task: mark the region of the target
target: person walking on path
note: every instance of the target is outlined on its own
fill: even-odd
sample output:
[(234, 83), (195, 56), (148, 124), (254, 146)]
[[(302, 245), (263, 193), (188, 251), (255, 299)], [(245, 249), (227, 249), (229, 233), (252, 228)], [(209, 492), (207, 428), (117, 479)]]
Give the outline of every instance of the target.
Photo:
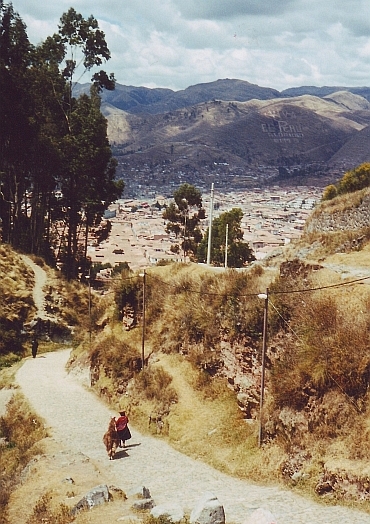
[(36, 337), (35, 336), (32, 342), (32, 357), (35, 358), (36, 358), (38, 347), (38, 341)]
[(131, 438), (131, 434), (128, 425), (129, 420), (127, 416), (126, 415), (125, 411), (121, 411), (119, 412), (120, 416), (116, 421), (116, 428), (120, 442), (120, 447), (125, 447), (125, 441), (130, 439)]

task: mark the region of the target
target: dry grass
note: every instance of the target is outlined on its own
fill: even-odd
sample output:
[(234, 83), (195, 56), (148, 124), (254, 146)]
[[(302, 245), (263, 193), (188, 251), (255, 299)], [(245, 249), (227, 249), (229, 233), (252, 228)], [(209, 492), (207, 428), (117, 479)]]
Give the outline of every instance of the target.
[[(161, 354), (149, 369), (149, 373), (162, 368), (172, 378), (171, 386), (176, 393), (177, 401), (173, 403), (167, 417), (163, 417), (164, 425), (159, 435), (167, 440), (177, 449), (197, 459), (202, 460), (227, 473), (244, 478), (252, 478), (262, 480), (267, 480), (260, 465), (261, 456), (257, 448), (257, 428), (256, 423), (246, 423), (237, 407), (233, 393), (228, 389), (222, 380), (209, 380), (189, 362), (177, 355), (169, 355)], [(158, 404), (138, 400), (136, 390), (133, 395), (133, 402), (129, 408), (135, 421), (143, 432), (147, 432), (149, 416), (154, 413)], [(154, 423), (150, 428), (154, 433), (158, 434), (158, 428)], [(273, 480), (269, 471), (269, 480)]]
[(370, 194), (370, 187), (362, 190), (338, 196), (332, 199), (333, 200), (323, 201), (315, 210), (311, 215), (310, 220), (315, 218), (323, 213), (327, 214), (342, 213), (348, 210), (358, 207), (362, 202), (365, 197)]
[(0, 473), (1, 496), (0, 497), (0, 521), (5, 524), (7, 523), (8, 513), (8, 503), (11, 492), (19, 480), (22, 470), (31, 459), (35, 455), (40, 452), (40, 448), (37, 446), (38, 442), (46, 436), (46, 433), (40, 419), (32, 412), (27, 404), (20, 395), (14, 395), (8, 403), (6, 414), (0, 418), (0, 437), (4, 439), (5, 445), (0, 447), (0, 462), (2, 465)]

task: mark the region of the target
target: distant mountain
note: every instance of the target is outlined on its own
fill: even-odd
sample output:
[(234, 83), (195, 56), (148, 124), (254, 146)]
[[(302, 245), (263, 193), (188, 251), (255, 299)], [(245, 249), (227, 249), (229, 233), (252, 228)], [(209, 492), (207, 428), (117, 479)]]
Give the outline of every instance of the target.
[(306, 94), (320, 97), (324, 97), (331, 94), (341, 91), (345, 91), (361, 96), (369, 101), (370, 101), (370, 87), (354, 87), (332, 86), (314, 87), (316, 86), (303, 86), (299, 87), (289, 88), (285, 90), (281, 91), (280, 96), (289, 97), (301, 96)]
[[(117, 85), (114, 92), (104, 92), (102, 98), (102, 110), (108, 121), (108, 133), (115, 155), (118, 159), (122, 176), (142, 171), (142, 166), (149, 166), (149, 172), (156, 172), (155, 166), (167, 166), (161, 172), (168, 183), (174, 173), (210, 173), (216, 166), (219, 173), (223, 171), (226, 177), (238, 172), (244, 176), (259, 177), (256, 173), (269, 171), (283, 173), (285, 168), (290, 168), (291, 172), (303, 174), (314, 171), (341, 176), (343, 171), (370, 159), (370, 88), (316, 87), (312, 86), (288, 89), (282, 92), (234, 79), (224, 79), (213, 82), (195, 85), (181, 91)], [(86, 90), (89, 86), (80, 86), (80, 90)]]
[(276, 98), (279, 96), (279, 92), (270, 88), (266, 88), (240, 80), (236, 80), (224, 79), (209, 83), (198, 84), (179, 91), (173, 91), (169, 89), (160, 89), (156, 88), (152, 89), (141, 87), (125, 86), (117, 84), (115, 91), (111, 92), (107, 91), (103, 93), (103, 101), (125, 111), (136, 114), (144, 113), (157, 114), (173, 111), (187, 107), (214, 100), (235, 101), (247, 101), (256, 98), (256, 99), (265, 100)]
[(369, 139), (370, 103), (357, 95), (342, 92), (323, 98), (307, 95), (297, 97), (262, 100), (253, 99), (246, 102), (234, 102), (215, 100), (160, 114), (133, 114), (119, 109), (109, 104), (102, 104), (102, 110), (108, 120), (108, 133), (115, 154), (126, 171), (135, 172), (144, 166), (166, 166), (165, 171), (194, 173), (213, 170), (218, 166), (216, 170), (231, 173), (253, 173), (286, 167), (301, 166), (296, 172), (312, 171), (312, 165), (319, 163), (324, 171), (330, 166), (338, 165), (352, 167), (370, 159)]

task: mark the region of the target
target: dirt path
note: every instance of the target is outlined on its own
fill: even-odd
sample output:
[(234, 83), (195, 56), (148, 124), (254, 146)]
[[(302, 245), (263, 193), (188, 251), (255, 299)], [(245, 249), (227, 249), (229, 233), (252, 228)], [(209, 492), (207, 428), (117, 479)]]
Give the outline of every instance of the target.
[(43, 269), (35, 263), (33, 262), (31, 258), (25, 255), (22, 255), (22, 259), (26, 265), (27, 265), (34, 271), (35, 277), (35, 284), (33, 290), (33, 298), (35, 305), (37, 309), (37, 317), (43, 319), (47, 319), (48, 317), (45, 311), (45, 297), (44, 288), (47, 282), (47, 275), (44, 269)]
[(43, 417), (55, 441), (72, 454), (83, 454), (96, 464), (103, 478), (109, 478), (109, 483), (128, 491), (142, 485), (149, 488), (156, 504), (167, 502), (178, 502), (187, 510), (191, 510), (200, 495), (207, 491), (213, 492), (224, 506), (227, 522), (242, 523), (255, 508), (262, 507), (270, 510), (275, 516), (279, 524), (335, 524), (339, 523), (358, 524), (370, 524), (370, 515), (341, 507), (328, 507), (315, 504), (292, 493), (276, 487), (262, 487), (243, 481), (229, 477), (204, 464), (179, 453), (159, 439), (141, 435), (131, 426), (133, 436), (127, 449), (118, 453), (114, 461), (108, 461), (102, 441), (102, 437), (112, 413), (99, 399), (65, 371), (65, 365), (69, 356), (69, 349), (58, 352), (45, 354), (35, 359), (27, 359), (16, 375), (17, 383), (37, 413)]

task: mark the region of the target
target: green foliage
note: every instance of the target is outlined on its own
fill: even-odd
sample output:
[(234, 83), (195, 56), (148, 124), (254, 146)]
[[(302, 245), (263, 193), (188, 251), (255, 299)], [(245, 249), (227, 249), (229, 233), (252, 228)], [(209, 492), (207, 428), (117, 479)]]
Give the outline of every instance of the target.
[[(368, 329), (370, 318), (369, 314), (354, 318), (351, 301), (343, 301), (339, 295), (317, 292), (294, 297), (287, 295), (280, 302), (276, 301), (277, 308), (287, 323), (279, 328), (294, 333), (295, 338), (287, 337), (284, 343), (284, 351), (271, 369), (273, 396), (278, 407), (288, 406), (301, 410), (309, 400), (308, 390), (320, 396), (336, 387), (355, 402), (366, 394), (370, 378), (370, 339)], [(362, 305), (361, 311), (366, 311), (366, 303)], [(297, 287), (301, 284), (296, 280)]]
[(128, 308), (132, 310), (135, 318), (137, 317), (138, 313), (142, 308), (142, 280), (138, 276), (134, 276), (130, 271), (124, 269), (121, 273), (121, 279), (114, 282), (114, 290), (115, 302), (118, 314), (118, 318), (122, 320), (124, 312)]
[(343, 194), (356, 191), (370, 186), (370, 163), (364, 163), (352, 170), (345, 173), (345, 174), (338, 184), (338, 194)]
[(95, 280), (97, 275), (100, 271), (105, 269), (112, 268), (112, 266), (110, 263), (106, 263), (94, 262), (95, 263), (91, 265), (90, 271), (90, 275), (92, 280)]
[[(158, 517), (154, 517), (153, 515), (149, 515), (144, 517), (143, 524), (172, 524), (172, 520), (171, 518), (166, 516), (167, 515), (162, 515)], [(184, 518), (181, 522), (180, 524), (188, 524), (189, 520), (190, 519)]]
[(131, 271), (129, 266), (128, 262), (124, 261), (126, 262), (121, 262), (115, 265), (111, 273), (112, 278), (122, 274), (122, 273), (126, 274)]
[[(230, 211), (222, 213), (219, 217), (213, 220), (212, 227), (211, 262), (217, 266), (221, 266), (225, 265), (226, 233), (228, 247), (227, 256), (227, 263), (228, 267), (243, 267), (249, 262), (255, 260), (252, 250), (247, 243), (243, 243), (243, 232), (241, 228), (241, 222), (243, 215), (241, 208), (234, 208)], [(197, 259), (202, 262), (206, 262), (208, 247), (209, 229), (207, 229), (205, 236), (198, 246), (197, 255)]]
[(150, 366), (152, 367), (146, 368), (136, 376), (135, 387), (140, 394), (150, 400), (156, 400), (168, 405), (174, 402), (177, 402), (177, 396), (175, 391), (171, 385), (172, 379), (170, 375), (166, 371), (159, 367)]
[[(72, 8), (60, 19), (59, 32), (35, 48), (29, 43), (25, 26), (11, 4), (0, 3), (0, 96), (3, 102), (0, 109), (1, 130), (0, 135), (0, 165), (2, 197), (0, 208), (3, 240), (24, 251), (41, 255), (52, 261), (55, 253), (59, 253), (63, 269), (68, 278), (76, 278), (79, 264), (85, 265), (87, 243), (80, 249), (77, 231), (83, 223), (86, 239), (90, 227), (98, 223), (108, 205), (122, 194), (123, 182), (114, 180), (116, 166), (107, 137), (107, 122), (101, 113), (99, 93), (102, 88), (114, 89), (114, 78), (101, 71), (93, 76), (93, 86), (90, 96), (83, 95), (78, 99), (73, 98), (73, 77), (80, 63), (86, 72), (111, 57), (103, 34), (93, 16), (85, 19)], [(62, 235), (52, 229), (64, 221), (65, 228)], [(62, 190), (62, 198), (56, 198), (56, 189)]]
[(354, 169), (349, 171), (345, 173), (341, 180), (335, 185), (332, 184), (325, 188), (322, 199), (325, 200), (330, 200), (338, 195), (342, 195), (347, 193), (351, 193), (366, 188), (370, 186), (370, 163), (363, 163)]
[(105, 374), (107, 376), (111, 378), (114, 384), (120, 382), (129, 380), (133, 375), (135, 367), (133, 364), (137, 359), (139, 355), (137, 349), (113, 335), (111, 335), (103, 341), (95, 344), (94, 350), (91, 356), (91, 360), (92, 366), (100, 368)]
[(200, 191), (190, 184), (184, 183), (179, 189), (174, 192), (174, 201), (167, 206), (163, 214), (163, 218), (168, 221), (166, 228), (167, 233), (174, 233), (176, 237), (181, 236), (183, 239), (181, 246), (185, 257), (189, 253), (193, 255), (195, 254), (199, 243), (202, 238), (202, 234), (199, 228), (199, 224), (201, 219), (205, 218), (205, 212), (202, 206), (202, 200)]
[(338, 191), (335, 185), (331, 184), (325, 188), (322, 198), (323, 201), (330, 200), (331, 200), (337, 196), (338, 192)]
[(23, 356), (22, 335), (21, 336), (22, 329), (22, 322), (19, 320), (9, 320), (8, 318), (0, 317), (0, 356), (12, 353), (19, 356)]

